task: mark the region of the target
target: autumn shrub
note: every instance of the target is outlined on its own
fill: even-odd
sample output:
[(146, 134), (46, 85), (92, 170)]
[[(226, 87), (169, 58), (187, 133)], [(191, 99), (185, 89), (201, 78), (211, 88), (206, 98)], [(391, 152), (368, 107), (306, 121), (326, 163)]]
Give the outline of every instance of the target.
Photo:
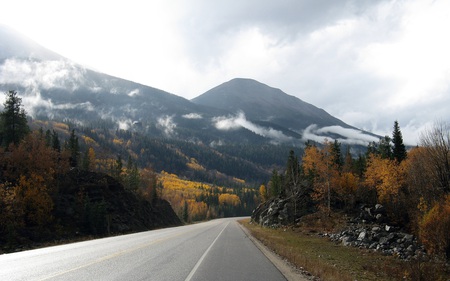
[(445, 255), (448, 260), (450, 257), (450, 195), (447, 195), (443, 201), (435, 203), (433, 207), (425, 214), (419, 224), (419, 237), (429, 253), (439, 255)]

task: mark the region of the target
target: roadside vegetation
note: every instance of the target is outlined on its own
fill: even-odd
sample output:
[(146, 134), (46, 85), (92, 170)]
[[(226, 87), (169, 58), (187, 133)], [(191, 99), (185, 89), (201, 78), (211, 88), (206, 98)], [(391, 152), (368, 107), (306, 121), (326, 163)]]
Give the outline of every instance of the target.
[(370, 250), (346, 247), (331, 241), (327, 237), (323, 237), (317, 234), (342, 229), (345, 225), (346, 217), (340, 214), (329, 215), (325, 213), (317, 213), (303, 217), (301, 227), (266, 228), (246, 220), (240, 222), (251, 232), (252, 235), (277, 254), (288, 261), (304, 274), (318, 278), (324, 281), (343, 281), (364, 280), (368, 281), (389, 280), (449, 280), (450, 273), (444, 263), (421, 260), (405, 261)]
[[(373, 223), (387, 223), (404, 231), (415, 235), (424, 246), (429, 255), (445, 260), (450, 260), (450, 123), (438, 122), (420, 135), (420, 145), (407, 151), (403, 141), (399, 125), (395, 121), (392, 138), (388, 136), (380, 139), (378, 143), (374, 142), (370, 143), (365, 154), (360, 154), (355, 158), (351, 153), (351, 147), (347, 147), (344, 153), (338, 141), (331, 142), (326, 140), (322, 143), (308, 142), (300, 159), (292, 150), (289, 154), (285, 171), (274, 170), (272, 177), (266, 186), (260, 187), (260, 196), (267, 204), (261, 206), (254, 212), (253, 220), (265, 226), (294, 225), (304, 216), (316, 212), (321, 212), (330, 215), (334, 213), (344, 213), (354, 216), (359, 216), (362, 209), (369, 209), (381, 204), (384, 211), (383, 215), (371, 217)], [(278, 197), (284, 206), (277, 206), (278, 211), (273, 211), (274, 201)], [(268, 213), (276, 213), (276, 216), (269, 216)]]

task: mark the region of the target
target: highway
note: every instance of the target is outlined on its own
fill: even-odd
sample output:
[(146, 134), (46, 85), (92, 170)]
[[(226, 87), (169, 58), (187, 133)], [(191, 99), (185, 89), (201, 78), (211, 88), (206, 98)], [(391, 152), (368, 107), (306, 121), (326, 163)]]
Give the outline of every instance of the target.
[(259, 280), (269, 280), (273, 281), (287, 280), (246, 235), (238, 224), (237, 218), (228, 218), (190, 225), (93, 240), (33, 250), (8, 254), (0, 255), (0, 280), (128, 280), (218, 280)]

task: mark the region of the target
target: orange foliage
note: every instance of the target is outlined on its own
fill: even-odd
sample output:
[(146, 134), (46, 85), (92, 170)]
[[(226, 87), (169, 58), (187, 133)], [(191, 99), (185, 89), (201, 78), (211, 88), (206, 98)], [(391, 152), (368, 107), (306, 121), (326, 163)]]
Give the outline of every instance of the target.
[(448, 259), (450, 256), (450, 195), (447, 195), (442, 202), (435, 203), (432, 209), (424, 215), (422, 220), (419, 225), (419, 235), (422, 242), (428, 251), (433, 254), (440, 254), (445, 253)]
[(377, 155), (371, 154), (368, 160), (365, 183), (368, 187), (376, 188), (379, 201), (383, 203), (395, 203), (398, 199), (399, 191), (405, 181), (404, 166), (397, 163), (397, 161), (388, 159), (384, 159)]
[(62, 173), (68, 170), (69, 167), (67, 155), (59, 153), (51, 148), (46, 146), (45, 140), (36, 132), (35, 132), (25, 137), (25, 139), (17, 146), (10, 146), (8, 154), (0, 154), (0, 162), (4, 164), (5, 169), (4, 176), (11, 179), (18, 179), (22, 176), (31, 177), (31, 173), (34, 173), (43, 177), (46, 182), (52, 182), (56, 173)]
[(32, 173), (30, 177), (21, 176), (18, 184), (14, 188), (16, 204), (21, 204), (24, 211), (24, 218), (27, 225), (33, 225), (42, 226), (51, 221), (52, 219), (51, 212), (53, 208), (53, 202), (48, 192), (44, 178), (42, 176)]
[(84, 141), (87, 144), (85, 145), (92, 146), (98, 146), (97, 142), (88, 136), (84, 135), (82, 137)]
[(319, 203), (321, 207), (324, 207), (327, 201), (329, 207), (331, 194), (339, 185), (339, 174), (337, 166), (334, 162), (331, 153), (332, 143), (326, 141), (323, 149), (319, 150), (316, 146), (310, 146), (306, 148), (302, 160), (304, 170), (313, 179), (313, 191), (312, 198)]
[(224, 193), (219, 195), (219, 204), (222, 205), (226, 205), (237, 206), (241, 204), (240, 198), (237, 195), (233, 194)]
[(268, 195), (267, 190), (265, 186), (266, 185), (261, 185), (259, 189), (260, 195), (263, 202), (264, 202), (268, 199)]
[(206, 170), (203, 166), (199, 164), (195, 158), (190, 158), (190, 162), (186, 164), (188, 165), (187, 166), (191, 169), (198, 171), (204, 171)]
[(124, 142), (122, 139), (120, 139), (114, 138), (113, 141), (114, 144), (117, 145), (122, 146)]
[(139, 190), (142, 196), (149, 202), (153, 202), (154, 198), (155, 200), (157, 196), (156, 188), (157, 190), (157, 175), (149, 168), (145, 168), (140, 171), (140, 183), (141, 187)]

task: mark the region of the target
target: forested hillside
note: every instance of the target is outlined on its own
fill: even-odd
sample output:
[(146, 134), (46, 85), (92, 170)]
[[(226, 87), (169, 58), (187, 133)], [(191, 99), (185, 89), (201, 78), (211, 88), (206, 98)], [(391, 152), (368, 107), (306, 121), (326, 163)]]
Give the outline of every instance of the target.
[[(31, 130), (17, 93), (10, 90), (0, 116), (0, 239), (2, 246), (0, 252), (29, 247), (36, 243), (68, 239), (73, 239), (93, 235), (100, 236), (146, 230), (154, 228), (180, 224), (180, 220), (173, 211), (169, 203), (156, 195), (156, 174), (149, 170), (139, 170), (135, 165), (123, 167), (118, 159), (115, 163), (98, 159), (96, 153), (102, 153), (92, 148), (92, 140), (85, 136), (79, 139), (74, 130), (69, 131), (66, 124), (54, 123), (52, 131), (41, 128), (37, 130)], [(82, 146), (87, 147), (85, 154), (80, 152)], [(42, 125), (42, 122), (34, 122), (31, 126)], [(109, 174), (101, 171), (108, 170)]]

